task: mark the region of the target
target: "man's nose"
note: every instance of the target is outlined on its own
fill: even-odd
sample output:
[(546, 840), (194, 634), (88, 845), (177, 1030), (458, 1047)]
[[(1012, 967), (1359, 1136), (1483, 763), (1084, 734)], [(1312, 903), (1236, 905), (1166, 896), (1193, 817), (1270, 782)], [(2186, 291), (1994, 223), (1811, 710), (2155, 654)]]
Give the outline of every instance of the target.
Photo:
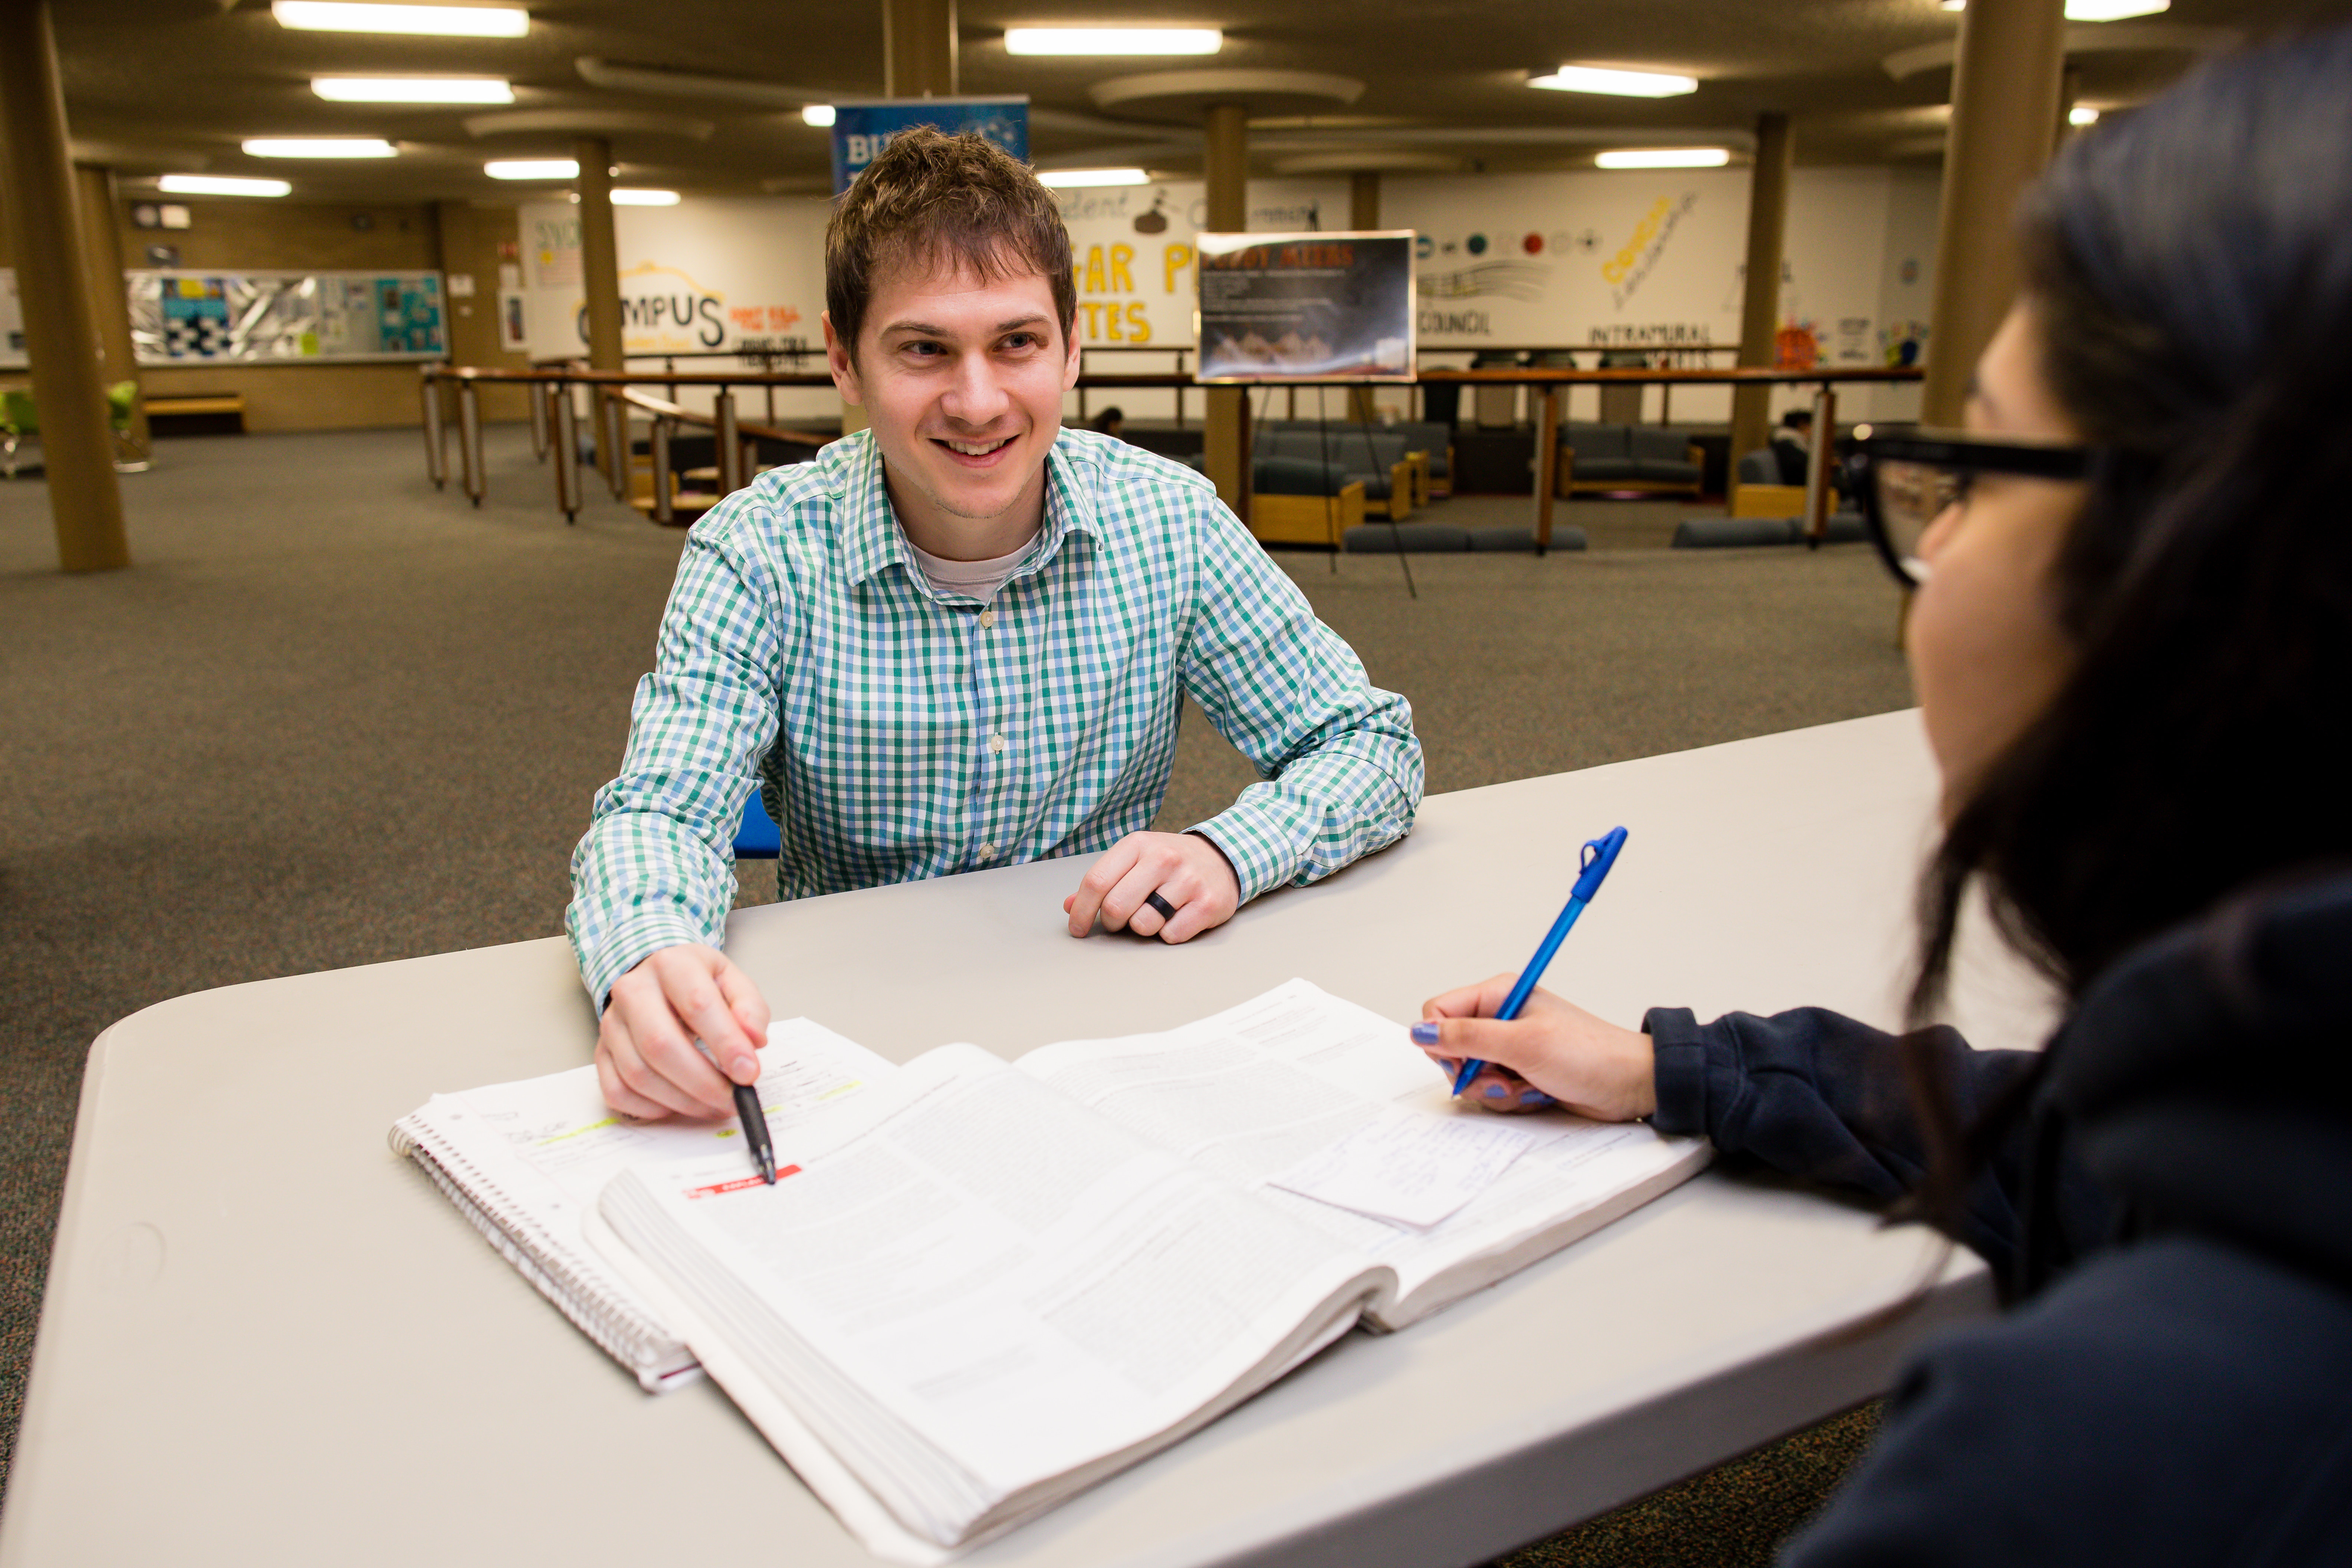
[(996, 368), (985, 354), (972, 353), (960, 357), (953, 378), (941, 401), (942, 412), (958, 423), (975, 427), (986, 426), (1006, 410), (1012, 401), (997, 377)]

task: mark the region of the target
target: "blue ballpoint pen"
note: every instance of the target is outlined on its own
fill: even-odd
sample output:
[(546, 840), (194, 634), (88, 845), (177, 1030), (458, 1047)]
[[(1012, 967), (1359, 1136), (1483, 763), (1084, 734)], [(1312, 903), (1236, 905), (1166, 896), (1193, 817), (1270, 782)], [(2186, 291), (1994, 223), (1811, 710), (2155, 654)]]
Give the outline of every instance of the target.
[[(1502, 1022), (1516, 1018), (1577, 920), (1606, 878), (1628, 836), (1622, 826), (1612, 829), (1601, 838), (1585, 843), (1580, 858), (1581, 873), (1565, 906), (1494, 1018)], [(1453, 1085), (1452, 1093), (1457, 1098), (1487, 1064), (1480, 1059), (1465, 1059)]]

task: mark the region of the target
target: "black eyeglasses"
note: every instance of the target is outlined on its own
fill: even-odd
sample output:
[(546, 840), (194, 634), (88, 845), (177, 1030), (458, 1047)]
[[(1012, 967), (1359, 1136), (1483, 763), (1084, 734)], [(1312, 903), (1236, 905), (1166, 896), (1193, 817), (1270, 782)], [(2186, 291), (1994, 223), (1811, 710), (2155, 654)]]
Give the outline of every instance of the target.
[(1919, 541), (1938, 516), (1966, 500), (1976, 474), (1999, 473), (2056, 480), (2079, 480), (2090, 476), (2098, 452), (2093, 447), (1981, 440), (1960, 433), (1931, 429), (1875, 432), (1861, 429), (1846, 468), (1847, 493), (1860, 495), (1867, 533), (1888, 567), (1906, 588), (1925, 583), (1929, 568), (1918, 553)]

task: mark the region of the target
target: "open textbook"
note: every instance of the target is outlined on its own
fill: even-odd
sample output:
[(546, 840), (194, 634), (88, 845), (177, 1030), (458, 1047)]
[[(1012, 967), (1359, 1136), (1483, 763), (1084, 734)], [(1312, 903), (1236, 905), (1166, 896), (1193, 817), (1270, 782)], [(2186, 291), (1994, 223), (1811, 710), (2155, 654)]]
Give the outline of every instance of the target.
[(394, 1139), (572, 1318), (656, 1388), (698, 1361), (870, 1551), (902, 1563), (934, 1563), (1015, 1525), (1215, 1418), (1355, 1326), (1396, 1330), (1602, 1226), (1698, 1171), (1706, 1145), (1554, 1112), (1505, 1120), (1463, 1108), (1396, 1024), (1295, 980), (1238, 1007), (1168, 1033), (1047, 1045), (1009, 1064), (974, 1046), (945, 1046), (898, 1068), (804, 1019), (772, 1027), (762, 1086), (783, 1179), (768, 1188), (722, 1125), (637, 1127), (604, 1114), (588, 1069), (436, 1100), (400, 1124)]

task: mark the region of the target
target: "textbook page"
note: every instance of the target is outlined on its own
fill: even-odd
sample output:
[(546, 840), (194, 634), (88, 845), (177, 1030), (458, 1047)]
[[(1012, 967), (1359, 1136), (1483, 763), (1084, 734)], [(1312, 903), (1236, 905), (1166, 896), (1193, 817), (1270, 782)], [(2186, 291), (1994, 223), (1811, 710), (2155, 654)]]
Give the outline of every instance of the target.
[(599, 1213), (622, 1242), (676, 1290), (727, 1347), (711, 1369), (753, 1418), (778, 1401), (910, 1533), (941, 1547), (963, 1547), (1028, 1517), (1204, 1423), (1342, 1332), (1394, 1277), (1334, 1238), (1263, 1205), (1235, 1186), (1131, 1135), (974, 1046), (950, 1046), (924, 1055), (891, 1082), (778, 1137), (778, 1161), (797, 1170), (772, 1188), (744, 1185), (726, 1162), (632, 1167), (606, 1187)]
[[(1250, 1187), (1261, 1200), (1391, 1266), (1399, 1276), (1399, 1300), (1368, 1315), (1378, 1327), (1400, 1327), (1549, 1253), (1697, 1173), (1709, 1154), (1704, 1140), (1665, 1138), (1642, 1124), (1597, 1124), (1559, 1110), (1498, 1119), (1454, 1100), (1444, 1079), (1406, 1038), (1403, 1026), (1296, 979), (1227, 1012), (1162, 1034), (1047, 1045), (1024, 1055), (1017, 1066), (1139, 1134)], [(1456, 1118), (1501, 1121), (1536, 1140), (1486, 1188), (1438, 1223), (1423, 1227), (1371, 1216), (1281, 1189), (1272, 1182), (1375, 1123), (1400, 1115), (1439, 1125)]]
[[(436, 1096), (394, 1128), (394, 1147), (404, 1154), (421, 1150), (432, 1160), (427, 1171), (539, 1289), (655, 1391), (678, 1385), (693, 1361), (637, 1290), (614, 1276), (583, 1236), (580, 1221), (606, 1181), (627, 1163), (708, 1156), (722, 1150), (751, 1168), (737, 1119), (641, 1122), (619, 1116), (605, 1105), (593, 1064), (543, 1077)], [(803, 1017), (772, 1024), (757, 1088), (773, 1135), (899, 1071), (886, 1059)]]

